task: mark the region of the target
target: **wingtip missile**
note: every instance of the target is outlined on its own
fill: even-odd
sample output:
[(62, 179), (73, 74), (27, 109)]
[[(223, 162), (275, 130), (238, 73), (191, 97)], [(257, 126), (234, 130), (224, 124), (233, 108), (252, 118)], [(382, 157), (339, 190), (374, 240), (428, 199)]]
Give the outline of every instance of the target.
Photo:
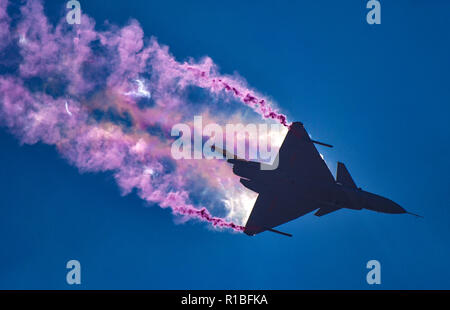
[(314, 140), (312, 140), (310, 141), (316, 144), (317, 144), (331, 148), (333, 148), (333, 146), (329, 144), (321, 142)]

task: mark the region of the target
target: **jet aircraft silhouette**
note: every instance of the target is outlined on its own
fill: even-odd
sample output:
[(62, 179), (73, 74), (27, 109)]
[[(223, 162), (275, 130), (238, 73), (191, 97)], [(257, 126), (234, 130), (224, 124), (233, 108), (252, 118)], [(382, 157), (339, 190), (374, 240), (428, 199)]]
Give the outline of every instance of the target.
[(330, 147), (332, 146), (318, 141), (312, 140), (301, 122), (294, 122), (290, 128), (278, 153), (278, 167), (273, 170), (261, 170), (261, 163), (248, 161), (231, 156), (222, 150), (229, 163), (233, 164), (233, 172), (241, 177), (240, 182), (247, 188), (259, 194), (245, 227), (244, 233), (251, 236), (266, 231), (271, 231), (288, 236), (292, 235), (275, 230), (275, 227), (317, 210), (314, 214), (320, 217), (344, 208), (355, 210), (360, 210), (364, 209), (391, 214), (407, 214), (418, 215), (408, 212), (395, 202), (383, 197), (363, 190), (357, 187), (350, 174), (343, 163), (338, 161), (336, 181), (315, 147), (314, 143)]

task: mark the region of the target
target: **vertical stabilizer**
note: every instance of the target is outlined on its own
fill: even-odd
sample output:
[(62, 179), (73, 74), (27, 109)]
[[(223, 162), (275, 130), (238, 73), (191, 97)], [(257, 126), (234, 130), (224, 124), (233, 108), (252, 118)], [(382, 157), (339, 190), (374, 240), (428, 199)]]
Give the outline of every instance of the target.
[(348, 171), (344, 164), (340, 162), (338, 162), (336, 178), (336, 182), (337, 182), (347, 187), (356, 188), (356, 185)]

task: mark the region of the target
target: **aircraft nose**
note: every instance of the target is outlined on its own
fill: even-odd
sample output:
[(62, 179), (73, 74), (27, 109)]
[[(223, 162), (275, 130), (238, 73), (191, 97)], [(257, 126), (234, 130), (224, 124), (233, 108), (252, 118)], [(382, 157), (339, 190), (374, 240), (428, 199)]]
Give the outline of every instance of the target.
[(407, 211), (402, 207), (398, 204), (391, 200), (380, 196), (374, 195), (370, 195), (372, 196), (368, 198), (366, 202), (367, 206), (366, 208), (372, 210), (380, 212), (394, 214), (398, 214), (407, 213)]
[(389, 201), (387, 203), (389, 206), (390, 210), (392, 210), (392, 213), (397, 213), (399, 214), (408, 212), (405, 209), (398, 204), (388, 199), (385, 199)]

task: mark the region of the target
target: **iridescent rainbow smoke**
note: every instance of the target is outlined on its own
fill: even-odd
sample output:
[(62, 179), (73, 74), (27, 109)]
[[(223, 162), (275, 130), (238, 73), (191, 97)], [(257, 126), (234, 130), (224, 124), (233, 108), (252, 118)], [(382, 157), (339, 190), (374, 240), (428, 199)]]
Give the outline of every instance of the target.
[[(80, 25), (68, 25), (63, 16), (56, 26), (51, 25), (44, 14), (41, 0), (28, 0), (20, 9), (20, 16), (14, 23), (8, 13), (8, 0), (0, 0), (0, 124), (4, 125), (24, 143), (33, 144), (40, 141), (55, 146), (62, 156), (82, 172), (112, 171), (123, 195), (135, 191), (145, 201), (167, 208), (184, 219), (198, 219), (209, 222), (216, 227), (225, 227), (239, 231), (256, 194), (244, 191), (228, 166), (219, 161), (172, 161), (170, 151), (170, 129), (174, 124), (191, 120), (194, 113), (203, 115), (206, 119), (219, 124), (232, 120), (243, 123), (260, 118), (277, 121), (285, 126), (289, 125), (284, 115), (277, 112), (266, 97), (251, 89), (240, 77), (220, 75), (216, 66), (208, 56), (198, 61), (179, 62), (154, 38), (146, 39), (138, 22), (133, 20), (122, 28), (110, 25), (103, 31), (96, 30), (94, 20), (83, 14)], [(192, 93), (207, 96), (207, 103), (200, 103), (189, 98)], [(223, 216), (213, 216), (211, 212), (221, 212)]]

